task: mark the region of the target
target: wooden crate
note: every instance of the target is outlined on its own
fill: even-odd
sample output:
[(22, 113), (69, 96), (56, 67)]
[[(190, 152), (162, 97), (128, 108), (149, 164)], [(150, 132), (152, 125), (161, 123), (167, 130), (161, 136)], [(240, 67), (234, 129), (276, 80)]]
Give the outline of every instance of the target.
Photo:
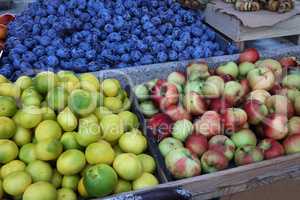
[(246, 41), (262, 39), (271, 38), (290, 36), (298, 36), (298, 44), (300, 44), (300, 15), (297, 15), (288, 20), (279, 23), (273, 26), (269, 27), (250, 28), (243, 25), (240, 20), (233, 16), (217, 11), (213, 4), (208, 4), (205, 13), (205, 21), (211, 26), (231, 39), (236, 42), (242, 43)]

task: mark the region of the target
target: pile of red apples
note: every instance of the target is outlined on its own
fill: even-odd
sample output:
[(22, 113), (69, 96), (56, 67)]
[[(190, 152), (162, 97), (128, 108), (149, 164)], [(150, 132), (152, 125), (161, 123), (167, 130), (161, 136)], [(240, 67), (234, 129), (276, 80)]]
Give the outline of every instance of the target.
[(172, 72), (166, 80), (152, 80), (135, 88), (135, 94), (139, 100), (141, 112), (148, 118), (147, 124), (159, 144), (159, 150), (164, 157), (166, 166), (176, 179), (186, 178), (196, 176), (202, 173), (210, 173), (226, 169), (231, 162), (238, 166), (259, 162), (263, 160), (276, 158), (285, 154), (291, 154), (300, 152), (300, 71), (297, 72), (299, 65), (295, 57), (285, 57), (278, 61), (273, 59), (261, 59), (257, 49), (249, 49), (241, 54), (238, 62), (229, 62), (214, 69), (210, 69), (206, 63), (192, 63), (188, 65), (185, 72)]

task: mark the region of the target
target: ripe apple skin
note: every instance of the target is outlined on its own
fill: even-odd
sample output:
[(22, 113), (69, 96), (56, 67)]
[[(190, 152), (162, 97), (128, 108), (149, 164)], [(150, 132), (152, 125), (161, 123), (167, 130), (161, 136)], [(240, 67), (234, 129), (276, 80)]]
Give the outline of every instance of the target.
[(196, 156), (192, 155), (190, 151), (187, 149), (183, 148), (179, 148), (172, 151), (168, 153), (165, 159), (166, 166), (173, 176), (177, 179), (187, 178), (199, 175), (201, 174), (201, 164), (199, 160)]
[(228, 102), (223, 98), (219, 98), (217, 99), (212, 99), (210, 102), (210, 104), (209, 109), (217, 112), (221, 114), (225, 112), (226, 109), (232, 107), (233, 105)]
[(296, 116), (295, 116), (291, 118), (290, 118), (288, 122), (288, 135), (291, 135), (300, 133), (300, 117)]
[(297, 88), (299, 91), (300, 87), (300, 74), (296, 73), (294, 74), (290, 74), (284, 77), (282, 81), (283, 86), (290, 89)]
[(283, 139), (287, 136), (288, 132), (288, 125), (287, 127), (288, 120), (287, 116), (279, 114), (272, 114), (266, 118), (263, 123), (263, 129), (266, 137), (269, 138), (277, 140), (279, 140)]
[(205, 100), (200, 95), (195, 92), (188, 92), (184, 97), (184, 101), (183, 99), (184, 105), (184, 106), (187, 111), (188, 112), (193, 115), (200, 115), (204, 113), (207, 109), (207, 106)]
[(284, 149), (282, 145), (277, 141), (273, 139), (268, 138), (263, 140), (258, 144), (258, 146), (262, 151), (264, 155), (264, 159), (270, 159), (282, 156), (283, 154), (284, 156)]
[(250, 90), (251, 90), (249, 82), (247, 79), (244, 79), (240, 80), (240, 83), (242, 87), (244, 92), (243, 97), (244, 97), (249, 94)]
[(283, 72), (281, 64), (277, 60), (271, 59), (267, 59), (259, 61), (256, 64), (256, 65), (258, 68), (262, 68), (265, 67), (270, 69), (274, 74), (276, 78), (276, 80), (281, 80)]
[(257, 125), (258, 124), (265, 119), (265, 118), (268, 114), (268, 110), (266, 106), (264, 104), (257, 100), (249, 100), (245, 102), (244, 109), (247, 114), (248, 118), (248, 123), (253, 125)]
[(172, 136), (177, 139), (183, 142), (185, 141), (188, 136), (192, 134), (193, 130), (193, 124), (189, 120), (183, 119), (184, 120), (179, 120), (174, 123), (172, 132)]
[(190, 113), (186, 110), (185, 109), (183, 106), (179, 105), (172, 105), (168, 107), (165, 111), (166, 114), (174, 121), (182, 120), (184, 119), (191, 120), (191, 118), (192, 118)]
[(257, 139), (255, 134), (249, 129), (243, 129), (235, 133), (231, 136), (231, 139), (238, 149), (239, 148), (249, 145), (254, 146), (256, 146), (257, 142)]
[(213, 111), (207, 111), (197, 120), (194, 123), (194, 130), (196, 134), (200, 134), (208, 138), (210, 138), (216, 135), (222, 134), (221, 133), (221, 120), (220, 116), (217, 112)]
[(300, 134), (294, 134), (289, 136), (284, 140), (283, 144), (286, 154), (290, 154), (299, 153), (300, 151)]
[(295, 102), (296, 97), (299, 96), (300, 96), (300, 92), (299, 90), (295, 88), (291, 89), (285, 88), (283, 88), (277, 92), (278, 95), (287, 96), (290, 101), (294, 104)]
[(151, 93), (151, 97), (152, 101), (157, 105), (155, 106), (160, 106), (161, 99), (164, 97), (160, 94), (160, 93), (162, 85), (166, 84), (167, 82), (164, 80), (157, 80), (153, 87), (152, 86)]
[(237, 102), (242, 98), (245, 93), (245, 92), (242, 86), (239, 82), (235, 81), (230, 81), (226, 83), (224, 88), (224, 92), (223, 97), (224, 95), (225, 100), (231, 104), (235, 104)]
[(154, 91), (156, 92), (152, 93), (152, 98), (154, 98), (156, 103), (158, 104), (161, 110), (164, 110), (171, 105), (176, 105), (179, 100), (179, 93), (177, 89), (176, 85), (171, 83), (165, 82), (159, 87), (155, 87)]
[(237, 64), (234, 62), (228, 62), (227, 64), (219, 66), (216, 70), (216, 73), (220, 76), (225, 75), (229, 75), (235, 79), (239, 74), (239, 70)]
[(232, 140), (227, 137), (228, 136), (222, 135), (217, 135), (213, 137), (209, 140), (208, 147), (208, 149), (211, 150), (216, 151), (220, 153), (223, 153), (225, 156), (229, 161), (233, 159), (234, 154), (236, 147)]
[(188, 81), (185, 86), (184, 89), (184, 91), (187, 95), (187, 93), (194, 92), (198, 94), (199, 95), (203, 95), (202, 91), (203, 85), (204, 84), (203, 81), (196, 80), (194, 81)]
[(173, 72), (169, 74), (167, 80), (170, 83), (176, 84), (183, 85), (186, 83), (186, 77), (184, 73), (180, 72)]
[(209, 150), (202, 155), (201, 160), (201, 165), (204, 172), (209, 173), (210, 173), (222, 170), (228, 167), (229, 163), (228, 159), (226, 158), (224, 154), (217, 151)]
[(251, 71), (251, 70), (256, 68), (256, 65), (250, 62), (246, 62), (248, 61), (241, 63), (239, 65), (239, 73), (241, 77), (246, 77), (249, 71)]
[(284, 57), (279, 60), (279, 61), (282, 66), (284, 69), (284, 70), (288, 70), (290, 68), (296, 67), (297, 65), (297, 58), (295, 57)]
[(243, 110), (239, 108), (229, 108), (225, 110), (221, 117), (223, 123), (224, 129), (226, 134), (230, 135), (235, 132), (241, 129), (247, 122), (248, 116), (247, 118), (247, 113)]
[(206, 151), (207, 151), (208, 147), (208, 142), (206, 137), (202, 135), (198, 134), (193, 134), (189, 136), (185, 142), (185, 147), (190, 150), (191, 153), (199, 157)]
[(252, 70), (248, 73), (247, 78), (252, 89), (253, 90), (257, 90), (261, 89), (262, 90), (270, 90), (273, 86), (275, 83), (275, 76), (273, 72), (269, 69), (265, 67), (263, 68), (257, 68)]
[(266, 105), (270, 113), (274, 113), (278, 114), (287, 115), (288, 118), (292, 117), (294, 114), (294, 108), (292, 103), (286, 96), (278, 95), (274, 95), (266, 99)]
[(165, 138), (171, 135), (173, 122), (172, 122), (171, 118), (167, 115), (162, 113), (157, 113), (159, 114), (155, 114), (152, 118), (150, 118), (147, 125), (150, 130), (152, 130), (152, 132), (157, 141), (160, 141)]
[(224, 89), (225, 84), (223, 79), (221, 77), (217, 76), (209, 76), (204, 83), (202, 90), (203, 94), (206, 98), (218, 98), (222, 96)]
[(248, 145), (238, 149), (237, 150), (235, 153), (235, 159), (234, 157), (235, 163), (236, 165), (240, 166), (262, 161), (264, 158), (263, 152), (259, 148), (255, 146)]
[(192, 81), (194, 80), (201, 79), (205, 79), (210, 76), (209, 69), (207, 64), (202, 62), (192, 62), (194, 63), (190, 63), (187, 67), (187, 75), (188, 79)]
[(159, 149), (161, 154), (162, 154), (165, 158), (167, 154), (171, 151), (179, 148), (183, 148), (183, 145), (181, 141), (176, 139), (172, 137), (168, 137), (164, 139), (159, 143)]
[(247, 100), (257, 100), (264, 104), (265, 104), (266, 99), (270, 97), (271, 95), (268, 91), (264, 90), (255, 90), (251, 92), (250, 92), (248, 96)]
[(258, 49), (252, 48), (248, 48), (250, 49), (246, 49), (243, 53), (240, 54), (239, 61), (240, 63), (247, 62), (253, 63), (257, 62), (260, 58), (260, 55), (258, 51), (256, 50)]

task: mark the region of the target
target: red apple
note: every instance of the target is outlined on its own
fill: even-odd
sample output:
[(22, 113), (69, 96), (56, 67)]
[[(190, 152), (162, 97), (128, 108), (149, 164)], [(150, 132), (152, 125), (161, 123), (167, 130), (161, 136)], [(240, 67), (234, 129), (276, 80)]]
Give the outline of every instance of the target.
[(247, 100), (244, 106), (244, 109), (247, 114), (248, 118), (248, 122), (253, 125), (257, 125), (258, 124), (265, 119), (265, 118), (268, 114), (268, 110), (266, 106), (264, 104), (257, 100)]
[(232, 140), (227, 137), (228, 136), (222, 135), (217, 135), (213, 137), (209, 140), (209, 145), (208, 149), (211, 150), (216, 151), (225, 155), (225, 156), (228, 160), (232, 160), (233, 156), (234, 156), (235, 148), (236, 148), (235, 145)]
[(10, 13), (8, 13), (0, 15), (0, 24), (8, 25), (11, 21), (15, 20), (15, 15), (14, 15)]
[(204, 172), (209, 173), (210, 173), (222, 170), (227, 168), (229, 164), (229, 162), (228, 160), (223, 153), (218, 152), (218, 151), (209, 150), (203, 154), (201, 158), (201, 165)]
[(223, 113), (224, 113), (226, 109), (232, 107), (233, 105), (229, 103), (224, 99), (223, 98), (220, 98), (216, 99), (212, 99), (210, 102), (210, 109), (217, 112), (222, 114)]
[(208, 142), (206, 137), (200, 134), (191, 134), (187, 139), (185, 143), (185, 147), (190, 150), (190, 152), (199, 157), (208, 149)]
[(285, 115), (289, 118), (293, 116), (294, 114), (294, 108), (292, 103), (286, 96), (278, 95), (274, 95), (268, 98), (267, 97), (266, 103), (265, 103), (270, 113), (273, 113)]
[(294, 134), (289, 136), (284, 140), (283, 144), (286, 154), (290, 154), (299, 153), (300, 151), (300, 134)]
[(153, 87), (152, 86), (151, 93), (151, 98), (154, 103), (158, 106), (160, 106), (160, 103), (163, 97), (160, 92), (161, 92), (161, 89), (162, 85), (166, 84), (167, 82), (164, 80), (157, 80)]
[(233, 78), (236, 79), (239, 74), (239, 70), (238, 65), (234, 62), (229, 62), (224, 65), (219, 66), (216, 70), (216, 73), (220, 76), (226, 76), (228, 75)]
[(269, 138), (261, 141), (258, 146), (262, 151), (265, 159), (270, 159), (278, 157), (284, 155), (284, 149), (282, 145), (280, 143), (273, 139), (269, 139)]
[(264, 158), (263, 151), (262, 153), (261, 149), (255, 146), (248, 145), (238, 149), (235, 153), (235, 159), (234, 157), (235, 163), (235, 164), (239, 166), (244, 165), (245, 165), (262, 161)]
[(246, 49), (243, 53), (240, 54), (239, 61), (241, 63), (245, 62), (249, 62), (254, 63), (260, 59), (260, 55), (258, 51), (256, 50), (258, 49), (252, 48), (248, 48), (250, 49)]
[(152, 91), (152, 98), (157, 105), (159, 105), (160, 109), (163, 111), (168, 107), (171, 105), (176, 105), (179, 100), (179, 93), (175, 84), (165, 82), (161, 84), (158, 80), (158, 82)]
[(269, 92), (265, 90), (255, 90), (251, 92), (249, 93), (251, 94), (249, 94), (247, 99), (250, 100), (257, 100), (264, 104), (265, 104), (266, 99), (271, 96)]
[(299, 134), (300, 132), (300, 117), (294, 116), (295, 117), (290, 118), (288, 122), (288, 134), (290, 135), (295, 134)]
[(277, 140), (279, 140), (283, 139), (287, 136), (288, 132), (288, 125), (287, 127), (288, 120), (287, 116), (279, 114), (272, 114), (266, 118), (263, 123), (263, 129), (266, 137), (269, 138)]
[(248, 94), (250, 91), (251, 90), (249, 82), (247, 79), (244, 79), (240, 80), (240, 83), (242, 87), (244, 92), (243, 96), (248, 95)]
[(148, 127), (152, 132), (157, 141), (160, 141), (167, 137), (171, 135), (172, 129), (172, 125), (173, 123), (171, 119), (168, 115), (161, 113), (157, 113), (159, 114), (155, 114), (148, 122)]
[(187, 111), (188, 112), (193, 115), (200, 115), (204, 113), (207, 109), (206, 103), (204, 99), (198, 94), (195, 92), (188, 92), (184, 97), (183, 103), (184, 101), (184, 106)]
[(177, 121), (185, 119), (190, 120), (191, 120), (192, 117), (191, 117), (190, 113), (186, 110), (185, 109), (185, 108), (180, 105), (172, 105), (168, 107), (167, 108), (165, 112), (173, 121)]
[(279, 83), (275, 83), (273, 87), (270, 89), (270, 93), (273, 95), (280, 93), (282, 89), (283, 89), (281, 84)]
[(213, 111), (206, 111), (199, 119), (195, 121), (194, 125), (194, 129), (196, 133), (196, 134), (200, 134), (206, 136), (204, 137), (210, 138), (216, 135), (218, 135), (222, 133), (221, 130), (221, 120), (220, 116), (217, 112)]
[(187, 178), (199, 175), (201, 174), (201, 165), (199, 159), (191, 153), (188, 149), (182, 148), (178, 148), (168, 153), (165, 159), (166, 166), (173, 176), (177, 179)]
[(226, 134), (231, 135), (235, 132), (241, 129), (247, 122), (247, 113), (243, 110), (239, 108), (229, 108), (225, 110), (225, 111), (222, 115), (222, 120)]
[(242, 86), (239, 82), (235, 81), (231, 81), (226, 83), (224, 89), (224, 93), (223, 95), (226, 101), (233, 105), (241, 99), (245, 93), (245, 92)]
[(295, 57), (284, 57), (279, 60), (281, 61), (279, 61), (283, 68), (285, 68), (285, 70), (289, 70), (287, 69), (295, 67), (297, 66), (297, 58)]
[(275, 83), (275, 76), (273, 72), (268, 68), (264, 67), (265, 68), (257, 68), (252, 70), (248, 73), (247, 78), (252, 89), (253, 90), (260, 90), (258, 89), (265, 90), (270, 90), (273, 86)]

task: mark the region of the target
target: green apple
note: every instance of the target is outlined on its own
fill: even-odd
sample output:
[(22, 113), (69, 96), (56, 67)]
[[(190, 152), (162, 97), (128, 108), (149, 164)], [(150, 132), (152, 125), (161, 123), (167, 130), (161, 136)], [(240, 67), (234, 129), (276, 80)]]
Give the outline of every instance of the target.
[(32, 79), (30, 77), (26, 76), (21, 76), (16, 80), (15, 84), (23, 91), (28, 88), (32, 86)]
[(180, 120), (175, 123), (172, 132), (172, 136), (177, 139), (184, 142), (188, 136), (192, 134), (193, 130), (193, 124), (189, 120), (183, 119), (185, 120)]
[(256, 68), (256, 65), (252, 63), (248, 62), (242, 62), (244, 63), (239, 64), (239, 70), (240, 76), (245, 77), (247, 76), (248, 72), (252, 71), (251, 70)]
[(257, 139), (255, 134), (249, 129), (243, 129), (235, 133), (231, 136), (231, 139), (236, 146), (237, 148), (241, 148), (248, 145), (256, 146), (257, 142)]
[(14, 97), (12, 98), (18, 99), (20, 97), (21, 93), (21, 92), (20, 88), (12, 83), (1, 83), (0, 86), (0, 96), (5, 96)]
[(205, 79), (210, 76), (208, 69), (208, 65), (205, 63), (192, 63), (188, 65), (187, 70), (187, 76), (190, 81), (192, 81), (201, 79)]
[(146, 101), (142, 102), (139, 106), (140, 109), (143, 114), (147, 117), (151, 117), (160, 111), (157, 110), (159, 109), (157, 109), (152, 101)]
[(133, 113), (129, 111), (124, 111), (118, 114), (121, 118), (121, 119), (123, 122), (124, 127), (124, 131), (129, 131), (133, 129), (134, 128), (138, 128), (139, 126), (139, 120), (137, 116)]
[(58, 76), (54, 73), (49, 71), (45, 71), (38, 74), (36, 76), (33, 80), (33, 85), (38, 92), (42, 94), (45, 94), (50, 90), (54, 88), (58, 85), (59, 80)]
[(184, 147), (183, 146), (183, 145), (181, 141), (172, 137), (170, 137), (163, 139), (159, 144), (159, 149), (161, 154), (165, 157), (166, 157), (169, 152), (176, 149)]
[(216, 73), (219, 75), (229, 75), (233, 78), (236, 79), (239, 74), (239, 69), (236, 63), (234, 62), (228, 62), (227, 64), (219, 66), (216, 70)]
[(139, 155), (138, 156), (138, 157), (141, 162), (143, 166), (143, 171), (149, 173), (154, 173), (154, 172), (156, 168), (156, 164), (154, 158), (146, 154), (141, 154)]
[(209, 77), (208, 77), (203, 86), (202, 91), (203, 91), (203, 95), (208, 98), (219, 98), (223, 93), (225, 84), (223, 79), (221, 77), (217, 76), (211, 76)]
[(290, 88), (291, 89), (295, 88), (300, 89), (300, 74), (296, 73), (294, 74), (290, 74), (284, 77), (282, 82), (284, 87)]
[(150, 96), (149, 97), (150, 93), (146, 85), (142, 84), (137, 86), (134, 89), (135, 96), (137, 97), (139, 101), (143, 101), (148, 100)]
[(190, 92), (194, 92), (200, 95), (202, 95), (203, 82), (199, 81), (189, 81), (185, 86), (185, 92), (186, 94)]

